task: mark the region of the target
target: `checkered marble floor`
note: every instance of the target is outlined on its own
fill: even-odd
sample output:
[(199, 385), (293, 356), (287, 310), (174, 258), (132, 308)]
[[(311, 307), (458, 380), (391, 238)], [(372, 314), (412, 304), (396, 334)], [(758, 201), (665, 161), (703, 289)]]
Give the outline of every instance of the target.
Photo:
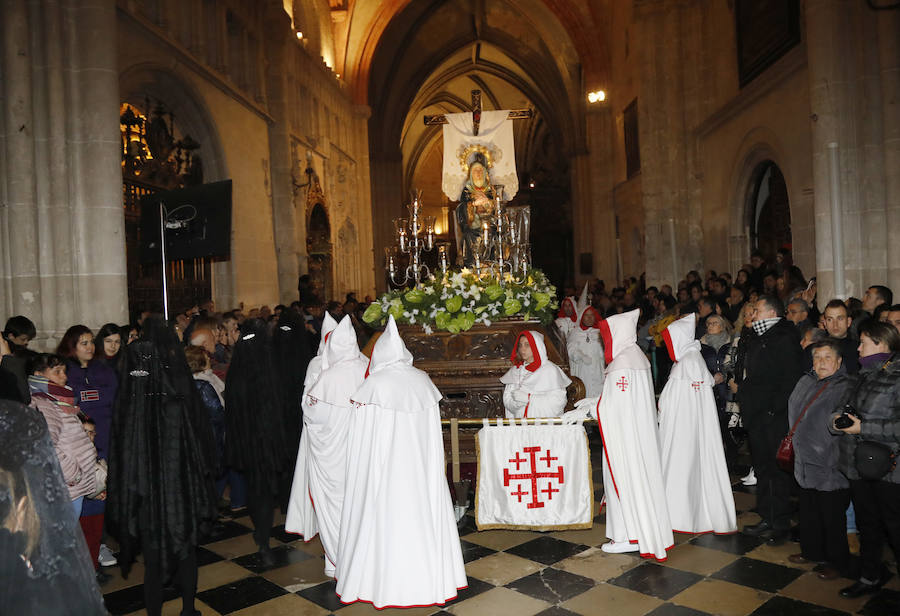
[[(840, 598), (837, 590), (852, 583), (848, 580), (820, 581), (808, 566), (793, 565), (786, 559), (800, 547), (791, 541), (775, 548), (743, 535), (676, 535), (676, 544), (665, 563), (648, 562), (636, 556), (603, 554), (605, 516), (600, 514), (590, 530), (543, 533), (501, 530), (477, 532), (472, 516), (468, 514), (460, 531), (469, 585), (456, 599), (443, 607), (376, 610), (367, 604), (342, 605), (335, 595), (335, 584), (323, 576), (323, 551), (317, 538), (307, 543), (284, 532), (283, 519), (277, 516), (271, 544), (277, 560), (270, 568), (259, 563), (248, 517), (224, 521), (197, 553), (200, 562), (197, 608), (205, 615), (274, 616), (311, 616), (403, 613), (409, 615), (453, 614), (457, 616), (555, 616), (611, 614), (615, 616), (700, 616), (704, 615), (743, 616), (835, 616), (839, 615), (890, 616), (900, 615), (900, 580), (895, 576), (881, 592), (854, 600)], [(122, 580), (117, 568), (106, 569), (114, 578), (103, 587), (107, 607), (112, 614), (143, 614), (142, 566), (138, 562), (128, 580)], [(750, 510), (756, 498), (737, 482), (735, 492), (739, 527), (759, 520)], [(181, 604), (173, 588), (163, 614), (180, 614)], [(602, 496), (599, 459), (594, 460), (597, 499)], [(600, 452), (591, 440), (594, 457)]]

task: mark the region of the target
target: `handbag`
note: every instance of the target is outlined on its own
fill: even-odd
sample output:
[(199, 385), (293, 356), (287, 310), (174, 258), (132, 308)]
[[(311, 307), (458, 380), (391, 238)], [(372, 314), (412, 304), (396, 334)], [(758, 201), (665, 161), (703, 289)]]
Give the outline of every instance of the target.
[(879, 480), (895, 469), (897, 455), (889, 445), (877, 441), (867, 440), (858, 441), (854, 454), (854, 460), (857, 471), (862, 479), (871, 480)]
[(783, 470), (792, 474), (794, 468), (795, 454), (793, 444), (793, 436), (798, 425), (811, 405), (827, 387), (829, 383), (824, 383), (806, 405), (792, 426), (789, 432), (782, 440), (778, 448), (776, 455), (776, 464)]

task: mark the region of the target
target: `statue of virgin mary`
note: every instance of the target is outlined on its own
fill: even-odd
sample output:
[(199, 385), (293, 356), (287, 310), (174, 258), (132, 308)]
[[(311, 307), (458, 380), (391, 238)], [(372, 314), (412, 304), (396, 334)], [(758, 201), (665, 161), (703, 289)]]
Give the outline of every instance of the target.
[(491, 183), (484, 155), (477, 153), (469, 165), (468, 178), (462, 190), (456, 210), (457, 236), (457, 247), (460, 259), (465, 267), (473, 267), (475, 259), (475, 250), (486, 250), (480, 240), (485, 223), (493, 236), (494, 227), (493, 218), (495, 193)]

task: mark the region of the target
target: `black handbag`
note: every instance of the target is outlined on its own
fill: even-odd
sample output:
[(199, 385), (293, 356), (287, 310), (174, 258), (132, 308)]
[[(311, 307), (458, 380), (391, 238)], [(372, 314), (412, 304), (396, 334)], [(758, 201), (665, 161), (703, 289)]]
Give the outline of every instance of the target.
[(896, 468), (896, 454), (888, 444), (870, 440), (861, 440), (857, 445), (854, 455), (855, 466), (861, 478), (869, 480), (879, 480)]

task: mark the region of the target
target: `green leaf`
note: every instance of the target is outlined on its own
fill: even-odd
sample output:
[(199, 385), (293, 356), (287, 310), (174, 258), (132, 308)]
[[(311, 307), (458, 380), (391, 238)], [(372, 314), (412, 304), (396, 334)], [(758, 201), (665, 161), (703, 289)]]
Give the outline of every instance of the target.
[(504, 293), (503, 288), (499, 285), (493, 284), (488, 286), (484, 289), (484, 293), (487, 294), (489, 300), (494, 301), (500, 297)]
[(460, 310), (462, 303), (463, 299), (461, 296), (457, 295), (450, 298), (445, 301), (445, 306), (450, 313), (454, 313)]
[(451, 315), (447, 312), (441, 312), (437, 313), (435, 317), (435, 323), (437, 328), (442, 329), (447, 329), (449, 324), (451, 321)]
[(511, 316), (517, 313), (521, 310), (522, 306), (521, 302), (515, 299), (507, 299), (503, 304), (504, 314), (507, 316)]
[(404, 294), (404, 299), (409, 302), (417, 304), (422, 302), (424, 300), (425, 296), (424, 292), (418, 289), (413, 289)]

